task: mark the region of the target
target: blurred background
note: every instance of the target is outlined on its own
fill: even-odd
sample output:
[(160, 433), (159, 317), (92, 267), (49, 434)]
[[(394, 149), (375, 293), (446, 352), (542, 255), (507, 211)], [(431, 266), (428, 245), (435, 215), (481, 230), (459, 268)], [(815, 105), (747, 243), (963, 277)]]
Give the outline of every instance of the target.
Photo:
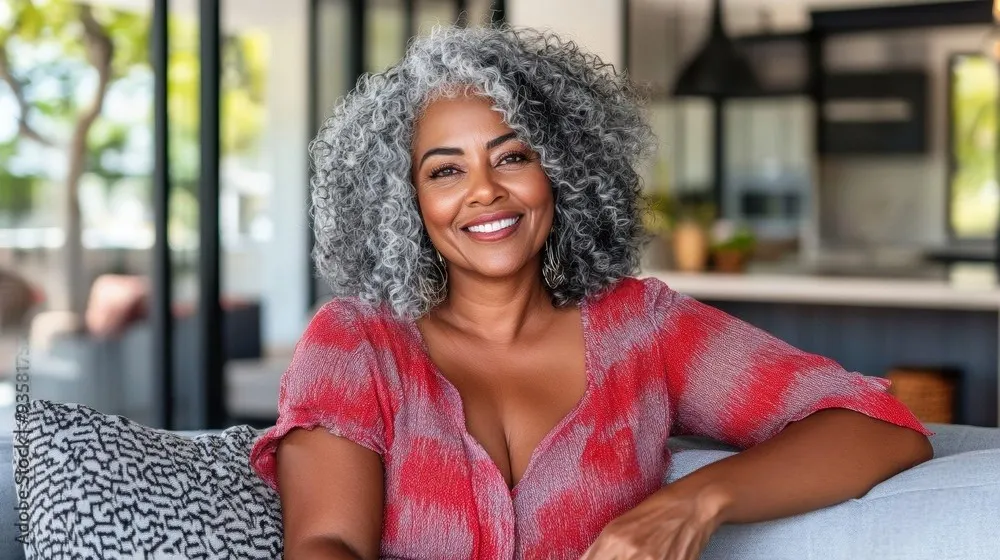
[(1000, 335), (998, 136), (1000, 15), (989, 0), (545, 0), (0, 0), (0, 430), (11, 430), (17, 397), (79, 402), (153, 426), (180, 429), (274, 423), (280, 376), (308, 320), (329, 294), (311, 266), (307, 144), (335, 104), (363, 73), (381, 71), (399, 59), (408, 40), (437, 24), (534, 26), (553, 29), (626, 71), (645, 96), (659, 147), (642, 174), (649, 208), (645, 225), (655, 236), (644, 257), (642, 276), (652, 275), (810, 351), (830, 356), (849, 369), (893, 379), (893, 390), (925, 421), (998, 426)]

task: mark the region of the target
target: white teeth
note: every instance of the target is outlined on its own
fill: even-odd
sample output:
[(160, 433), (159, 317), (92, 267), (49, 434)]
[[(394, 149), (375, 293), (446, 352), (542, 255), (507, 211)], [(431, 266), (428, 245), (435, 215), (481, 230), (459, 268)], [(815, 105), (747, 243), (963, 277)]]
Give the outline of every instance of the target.
[(472, 232), (485, 233), (493, 232), (502, 229), (504, 229), (513, 225), (519, 220), (519, 216), (514, 218), (511, 218), (468, 227), (467, 229)]

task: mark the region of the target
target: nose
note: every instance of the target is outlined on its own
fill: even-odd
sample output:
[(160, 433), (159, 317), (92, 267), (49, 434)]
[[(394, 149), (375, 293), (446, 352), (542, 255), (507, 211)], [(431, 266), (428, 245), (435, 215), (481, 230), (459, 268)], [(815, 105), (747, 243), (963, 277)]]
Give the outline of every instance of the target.
[(507, 196), (507, 190), (497, 179), (494, 169), (489, 164), (481, 166), (477, 166), (469, 170), (469, 188), (466, 197), (466, 204), (471, 205), (477, 203), (484, 206), (488, 206), (498, 200)]

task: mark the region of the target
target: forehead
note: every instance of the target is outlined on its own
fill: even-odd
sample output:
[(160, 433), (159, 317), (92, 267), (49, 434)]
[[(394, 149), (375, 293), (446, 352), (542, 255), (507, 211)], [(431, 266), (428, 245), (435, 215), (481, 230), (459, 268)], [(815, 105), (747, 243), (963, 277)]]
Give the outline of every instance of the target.
[(413, 146), (456, 145), (465, 141), (471, 141), (488, 136), (487, 140), (511, 130), (499, 112), (493, 109), (491, 100), (481, 96), (462, 95), (453, 97), (441, 97), (431, 100), (424, 108), (415, 123)]

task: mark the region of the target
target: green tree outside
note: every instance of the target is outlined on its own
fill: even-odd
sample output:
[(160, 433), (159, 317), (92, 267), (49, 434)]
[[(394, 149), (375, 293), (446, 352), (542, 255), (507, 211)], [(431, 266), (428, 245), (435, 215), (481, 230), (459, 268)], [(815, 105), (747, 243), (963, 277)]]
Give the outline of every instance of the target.
[(996, 63), (985, 56), (969, 56), (960, 58), (952, 68), (952, 92), (950, 109), (952, 133), (952, 147), (955, 169), (951, 179), (950, 196), (952, 200), (950, 220), (958, 237), (993, 237), (999, 212), (997, 178), (997, 130), (998, 76)]
[[(88, 287), (80, 281), (83, 261), (82, 232), (90, 221), (80, 206), (79, 190), (84, 179), (101, 184), (108, 193), (139, 182), (148, 205), (151, 192), (152, 90), (153, 77), (149, 57), (150, 12), (135, 12), (68, 0), (0, 0), (0, 104), (7, 102), (17, 108), (15, 133), (9, 138), (0, 137), (0, 227), (16, 227), (19, 222), (52, 204), (44, 195), (54, 185), (67, 194), (66, 223), (58, 224), (65, 231), (66, 283), (73, 311), (82, 312)], [(198, 137), (198, 91), (200, 79), (197, 21), (171, 15), (169, 23), (168, 102), (172, 178), (171, 241), (189, 242), (197, 237)], [(254, 150), (264, 125), (267, 66), (265, 38), (251, 33), (223, 40), (222, 150), (225, 157)], [(63, 165), (44, 160), (38, 166), (38, 153), (48, 154)], [(108, 99), (127, 102), (128, 107), (110, 105)], [(35, 165), (26, 164), (35, 153)], [(149, 162), (137, 167), (136, 160)]]

